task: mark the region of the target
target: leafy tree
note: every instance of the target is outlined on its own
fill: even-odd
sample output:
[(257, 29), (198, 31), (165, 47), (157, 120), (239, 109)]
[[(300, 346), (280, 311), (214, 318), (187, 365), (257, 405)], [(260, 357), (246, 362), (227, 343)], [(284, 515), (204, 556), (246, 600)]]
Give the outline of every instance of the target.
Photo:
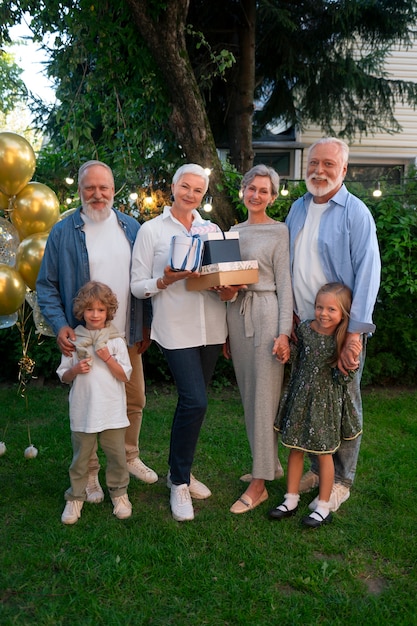
[(213, 169), (210, 190), (215, 197), (214, 219), (225, 228), (233, 221), (233, 213), (215, 145), (228, 145), (231, 151), (231, 161), (238, 171), (244, 171), (253, 164), (252, 135), (258, 136), (281, 121), (301, 127), (309, 122), (319, 123), (325, 133), (340, 134), (348, 138), (357, 133), (369, 133), (382, 128), (395, 132), (399, 128), (392, 110), (396, 99), (413, 104), (417, 102), (416, 83), (389, 79), (383, 72), (383, 61), (392, 43), (410, 43), (417, 15), (415, 0), (302, 0), (210, 0), (103, 0), (96, 4), (82, 0), (64, 4), (58, 0), (5, 0), (0, 8), (0, 34), (26, 10), (33, 16), (32, 26), (38, 40), (45, 33), (57, 33), (48, 72), (57, 79), (57, 93), (60, 103), (49, 119), (48, 130), (55, 145), (65, 149), (65, 160), (75, 168), (80, 160), (94, 156), (105, 159), (127, 182), (140, 180), (146, 184), (166, 182), (175, 166), (184, 159), (210, 165)]
[(7, 49), (7, 45), (0, 49), (0, 83), (1, 87), (0, 108), (0, 114), (6, 116), (13, 111), (16, 106), (27, 98), (27, 91), (24, 83), (20, 77), (22, 71), (16, 63), (12, 54)]

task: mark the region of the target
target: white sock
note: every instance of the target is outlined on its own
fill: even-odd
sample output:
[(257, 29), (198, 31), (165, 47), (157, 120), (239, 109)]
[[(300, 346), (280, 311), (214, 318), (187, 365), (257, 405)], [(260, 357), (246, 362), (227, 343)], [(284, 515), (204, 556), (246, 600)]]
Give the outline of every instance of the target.
[[(310, 514), (310, 517), (318, 521), (322, 521), (322, 519), (324, 519), (329, 515), (330, 511), (329, 509), (330, 505), (330, 501), (318, 500), (316, 508), (314, 512)], [(318, 515), (315, 514), (318, 513)], [(322, 517), (319, 516), (321, 515)]]
[(283, 503), (277, 507), (279, 509), (284, 511), (288, 510), (289, 511), (294, 510), (298, 505), (299, 500), (300, 498), (299, 494), (298, 494), (289, 493), (285, 494), (285, 499)]

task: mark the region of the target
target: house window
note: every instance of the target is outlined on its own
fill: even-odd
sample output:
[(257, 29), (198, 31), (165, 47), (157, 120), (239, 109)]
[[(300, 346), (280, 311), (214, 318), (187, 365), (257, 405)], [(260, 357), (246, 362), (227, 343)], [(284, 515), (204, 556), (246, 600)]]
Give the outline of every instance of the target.
[(283, 152), (259, 152), (257, 151), (255, 155), (254, 161), (254, 165), (263, 164), (271, 167), (276, 170), (281, 177), (290, 177), (290, 169), (291, 157), (289, 151)]
[(394, 185), (400, 185), (401, 182), (404, 176), (404, 165), (373, 165), (349, 164), (346, 176), (346, 182), (357, 182), (368, 188), (374, 186), (377, 181), (384, 181)]

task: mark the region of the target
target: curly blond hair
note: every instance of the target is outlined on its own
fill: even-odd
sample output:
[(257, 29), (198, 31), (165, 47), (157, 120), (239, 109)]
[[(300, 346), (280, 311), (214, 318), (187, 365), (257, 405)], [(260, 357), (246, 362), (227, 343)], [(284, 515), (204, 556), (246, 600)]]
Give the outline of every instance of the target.
[(82, 320), (86, 309), (96, 300), (100, 301), (106, 309), (106, 322), (113, 320), (118, 307), (117, 297), (107, 285), (97, 281), (89, 281), (79, 290), (75, 298), (74, 297), (73, 310), (74, 314), (77, 319)]

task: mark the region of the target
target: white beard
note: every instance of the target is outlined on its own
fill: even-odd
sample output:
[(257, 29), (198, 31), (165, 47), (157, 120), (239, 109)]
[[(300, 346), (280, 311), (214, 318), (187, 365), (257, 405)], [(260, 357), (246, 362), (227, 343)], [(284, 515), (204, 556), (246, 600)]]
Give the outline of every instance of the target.
[(85, 215), (90, 219), (95, 222), (99, 222), (103, 221), (108, 218), (111, 212), (111, 206), (107, 205), (102, 209), (94, 209), (90, 207), (88, 203), (82, 202), (82, 210)]
[(313, 174), (306, 179), (306, 185), (307, 189), (313, 196), (320, 197), (324, 196), (328, 194), (333, 190), (338, 190), (343, 183), (344, 177), (342, 173), (335, 181), (331, 182), (327, 181), (326, 187), (320, 186), (316, 186), (313, 179), (314, 179), (315, 175)]

